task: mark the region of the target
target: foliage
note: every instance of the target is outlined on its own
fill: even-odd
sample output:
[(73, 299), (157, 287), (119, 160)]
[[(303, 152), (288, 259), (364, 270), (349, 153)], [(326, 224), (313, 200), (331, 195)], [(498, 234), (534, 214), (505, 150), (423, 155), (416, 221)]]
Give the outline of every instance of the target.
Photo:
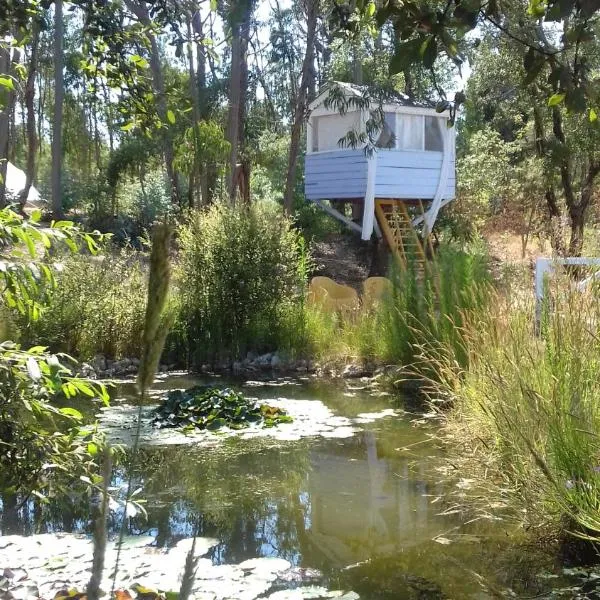
[(533, 305), (514, 299), (496, 297), (488, 310), (481, 313), (479, 319), (466, 324), (465, 339), (470, 358), (468, 368), (464, 371), (448, 360), (438, 364), (442, 384), (434, 397), (450, 399), (453, 407), (445, 418), (444, 436), (452, 445), (452, 460), (459, 460), (461, 476), (474, 478), (478, 485), (471, 493), (472, 499), (488, 503), (479, 494), (506, 502), (530, 525), (538, 526), (550, 523), (556, 529), (564, 528), (578, 536), (600, 538), (598, 507), (600, 503), (600, 484), (598, 469), (600, 413), (597, 400), (600, 392), (597, 375), (600, 353), (596, 331), (599, 315), (596, 291), (578, 292), (564, 279), (551, 287), (552, 300), (547, 307), (543, 337), (535, 337), (533, 329)]
[[(450, 0), (442, 8), (428, 2), (414, 2), (402, 3), (386, 2), (379, 6), (370, 0), (362, 0), (353, 5), (343, 5), (331, 14), (337, 26), (356, 37), (365, 29), (374, 33), (386, 23), (392, 25), (397, 42), (389, 64), (391, 73), (398, 73), (419, 64), (432, 70), (439, 56), (447, 56), (460, 69), (467, 58), (473, 38), (472, 32), (487, 28), (492, 29), (497, 36), (512, 40), (521, 46), (525, 73), (524, 82), (543, 81), (546, 74), (555, 85), (554, 93), (548, 95), (547, 102), (551, 105), (565, 104), (570, 110), (580, 111), (596, 105), (598, 98), (592, 70), (585, 56), (591, 51), (595, 38), (594, 32), (599, 17), (594, 3), (581, 3), (574, 0), (530, 0), (524, 3), (509, 3), (505, 5), (477, 0), (466, 5), (458, 0)], [(464, 94), (457, 94), (453, 108), (447, 101), (442, 105), (454, 109), (464, 100)], [(558, 40), (552, 34), (559, 24), (564, 27)]]
[(114, 358), (139, 356), (145, 306), (145, 275), (142, 256), (124, 251), (111, 253), (109, 249), (103, 256), (70, 256), (61, 261), (61, 271), (56, 274), (57, 286), (47, 292), (44, 318), (33, 323), (21, 323), (21, 335), (27, 343), (42, 343), (57, 351), (63, 351), (85, 360), (99, 354)]
[[(72, 484), (73, 474), (84, 475), (95, 469), (94, 457), (98, 448), (96, 435), (92, 432), (80, 429), (77, 423), (83, 418), (79, 410), (66, 406), (59, 408), (56, 403), (58, 399), (71, 399), (81, 395), (107, 400), (106, 391), (101, 385), (73, 376), (72, 369), (64, 365), (68, 357), (50, 354), (40, 345), (24, 351), (17, 344), (7, 341), (0, 344), (0, 436), (2, 472), (2, 489), (14, 495), (18, 493), (54, 493)], [(76, 253), (83, 242), (91, 252), (96, 250), (98, 238), (81, 232), (70, 222), (52, 223), (50, 228), (37, 226), (38, 213), (29, 221), (7, 209), (0, 211), (0, 279), (4, 289), (2, 300), (4, 310), (13, 310), (33, 323), (43, 316), (42, 292), (57, 285), (54, 266), (48, 259), (48, 251), (63, 246)]]
[(242, 429), (254, 424), (262, 423), (264, 427), (271, 427), (281, 423), (288, 423), (293, 421), (284, 410), (264, 404), (259, 404), (254, 400), (246, 398), (241, 394), (229, 388), (220, 389), (209, 386), (197, 386), (184, 391), (180, 390), (171, 390), (161, 405), (157, 408), (153, 421), (158, 427), (179, 427), (183, 426), (199, 429), (217, 430), (223, 427), (229, 427), (233, 429)]
[(282, 311), (287, 305), (301, 301), (307, 273), (306, 253), (301, 237), (292, 228), (290, 221), (284, 218), (276, 206), (262, 202), (251, 207), (233, 208), (221, 205), (214, 206), (204, 212), (191, 215), (189, 221), (180, 231), (180, 263), (178, 275), (180, 310), (174, 342), (183, 346), (191, 364), (198, 365), (204, 360), (240, 357), (248, 350), (275, 349), (282, 331)]
[(68, 406), (60, 407), (57, 398), (69, 399), (82, 395), (94, 398), (102, 398), (107, 404), (108, 398), (105, 390), (96, 383), (73, 376), (72, 369), (66, 366), (67, 357), (50, 353), (40, 346), (24, 351), (12, 342), (2, 342), (0, 346), (0, 451), (0, 467), (3, 473), (0, 489), (11, 494), (34, 492), (41, 497), (48, 494), (66, 493), (73, 486), (72, 479), (78, 475), (84, 476), (97, 469), (96, 461), (99, 439), (93, 429), (88, 430), (80, 427), (83, 416), (80, 411)]

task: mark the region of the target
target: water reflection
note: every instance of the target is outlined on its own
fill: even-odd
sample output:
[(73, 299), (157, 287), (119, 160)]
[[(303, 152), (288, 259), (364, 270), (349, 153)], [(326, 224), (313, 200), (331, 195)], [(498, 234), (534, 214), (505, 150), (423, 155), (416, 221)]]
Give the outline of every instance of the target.
[[(172, 447), (142, 449), (136, 464), (135, 484), (143, 489), (146, 514), (140, 513), (128, 520), (128, 534), (154, 534), (158, 547), (167, 547), (195, 533), (221, 540), (211, 556), (215, 563), (235, 563), (258, 556), (279, 556), (301, 566), (317, 568), (333, 575), (344, 567), (376, 557), (370, 576), (381, 579), (389, 576), (382, 573), (420, 573), (409, 581), (418, 581), (442, 578), (455, 597), (465, 597), (482, 589), (468, 572), (477, 572), (508, 544), (502, 525), (479, 527), (487, 542), (454, 543), (450, 552), (432, 539), (462, 525), (458, 517), (442, 517), (430, 498), (443, 491), (432, 475), (436, 452), (422, 429), (412, 427), (407, 420), (395, 418), (366, 425), (362, 433), (343, 440), (309, 439), (283, 443), (266, 438), (245, 440), (229, 438), (216, 448)], [(2, 498), (1, 534), (63, 531), (90, 533), (90, 499), (42, 503), (35, 497), (27, 500)], [(358, 390), (345, 397), (336, 388), (298, 386), (277, 388), (252, 386), (253, 393), (262, 397), (283, 396), (301, 398), (317, 397), (338, 413), (351, 417), (363, 411), (377, 411), (388, 406), (387, 399), (375, 399)], [(112, 484), (123, 496), (130, 467), (127, 461), (115, 470)], [(113, 533), (119, 529), (120, 512), (112, 513), (109, 526)], [(412, 453), (400, 451), (399, 446), (412, 446)], [(456, 568), (456, 562), (466, 567), (464, 572)], [(375, 564), (385, 565), (379, 575)], [(177, 387), (190, 383), (177, 381)], [(473, 533), (473, 528), (460, 530)]]

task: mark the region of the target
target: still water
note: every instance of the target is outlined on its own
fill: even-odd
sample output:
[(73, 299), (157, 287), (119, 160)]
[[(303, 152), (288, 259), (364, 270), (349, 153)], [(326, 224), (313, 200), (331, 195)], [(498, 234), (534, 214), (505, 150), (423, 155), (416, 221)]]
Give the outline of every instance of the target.
[[(412, 415), (383, 418), (361, 426), (354, 436), (343, 439), (306, 438), (285, 443), (268, 438), (242, 440), (231, 437), (215, 447), (168, 446), (143, 449), (134, 469), (143, 509), (128, 521), (129, 534), (155, 535), (158, 547), (169, 547), (194, 534), (220, 539), (210, 557), (215, 564), (237, 563), (250, 558), (271, 556), (285, 558), (295, 565), (321, 570), (331, 582), (344, 582), (366, 598), (500, 598), (511, 589), (526, 596), (543, 593), (550, 583), (544, 572), (552, 568), (549, 557), (520, 544), (517, 528), (502, 520), (480, 520), (469, 523), (466, 515), (451, 511), (441, 497), (451, 483), (443, 483), (437, 468), (444, 463), (442, 451), (436, 446), (433, 426), (415, 425)], [(266, 399), (280, 397), (322, 401), (337, 415), (349, 417), (390, 408), (390, 398), (373, 396), (358, 383), (341, 387), (313, 382), (236, 384), (244, 393)], [(2, 533), (89, 532), (89, 507), (84, 500), (74, 505), (51, 505), (41, 512), (25, 507), (16, 515), (2, 514)], [(207, 381), (173, 378), (158, 385), (160, 389), (184, 387)], [(123, 493), (129, 473), (127, 463), (114, 474), (113, 486)], [(116, 532), (120, 513), (112, 514), (111, 529)], [(126, 403), (128, 389), (125, 385), (119, 392)]]

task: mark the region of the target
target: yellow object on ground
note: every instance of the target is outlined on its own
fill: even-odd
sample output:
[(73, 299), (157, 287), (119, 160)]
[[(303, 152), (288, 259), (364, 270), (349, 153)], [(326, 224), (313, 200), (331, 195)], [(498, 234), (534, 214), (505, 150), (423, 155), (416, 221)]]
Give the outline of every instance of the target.
[(391, 293), (392, 287), (392, 283), (387, 277), (370, 277), (363, 282), (363, 304), (365, 308), (373, 308), (380, 302), (385, 295)]
[(317, 276), (312, 279), (309, 286), (308, 297), (308, 301), (312, 304), (317, 305), (323, 309), (332, 312), (345, 312), (357, 310), (360, 304), (357, 292), (351, 287), (339, 284), (327, 277)]

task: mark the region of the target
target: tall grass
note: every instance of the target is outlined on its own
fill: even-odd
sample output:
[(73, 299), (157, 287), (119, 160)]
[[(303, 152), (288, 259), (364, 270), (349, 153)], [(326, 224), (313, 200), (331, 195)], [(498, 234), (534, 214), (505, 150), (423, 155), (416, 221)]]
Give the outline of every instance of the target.
[(467, 359), (463, 337), (463, 323), (465, 316), (485, 305), (491, 289), (489, 272), (484, 255), (471, 255), (445, 247), (435, 259), (422, 266), (415, 261), (409, 261), (408, 265), (392, 264), (390, 278), (392, 283), (390, 292), (374, 307), (363, 306), (359, 313), (352, 315), (341, 315), (324, 312), (315, 307), (307, 307), (305, 318), (309, 352), (319, 358), (357, 358), (404, 366), (408, 372), (427, 378), (435, 376), (431, 368), (435, 366), (429, 359), (423, 360), (423, 346), (427, 347), (428, 354), (451, 351), (459, 364), (465, 364)]
[(145, 275), (141, 257), (136, 253), (122, 251), (115, 254), (108, 252), (103, 256), (95, 257), (82, 255), (69, 257), (62, 261), (56, 288), (49, 291), (44, 310), (44, 318), (32, 324), (21, 323), (20, 334), (24, 343), (48, 345), (55, 351), (64, 351), (83, 360), (91, 358), (96, 354), (103, 354), (111, 358), (138, 356), (141, 348), (141, 338), (145, 309)]
[(486, 498), (504, 499), (517, 508), (529, 525), (540, 526), (550, 524), (555, 530), (564, 527), (575, 535), (600, 539), (600, 378), (600, 339), (597, 332), (600, 321), (600, 307), (594, 294), (572, 291), (564, 280), (554, 288), (551, 310), (547, 310), (543, 335), (539, 338), (534, 335), (532, 302), (515, 301), (498, 295), (488, 309), (463, 327), (468, 356), (468, 368), (461, 369), (446, 356), (446, 361), (437, 359), (436, 368), (441, 375), (438, 393), (452, 400), (450, 411), (445, 416), (443, 435), (454, 449), (452, 461), (459, 466), (463, 477), (472, 477), (486, 489)]

